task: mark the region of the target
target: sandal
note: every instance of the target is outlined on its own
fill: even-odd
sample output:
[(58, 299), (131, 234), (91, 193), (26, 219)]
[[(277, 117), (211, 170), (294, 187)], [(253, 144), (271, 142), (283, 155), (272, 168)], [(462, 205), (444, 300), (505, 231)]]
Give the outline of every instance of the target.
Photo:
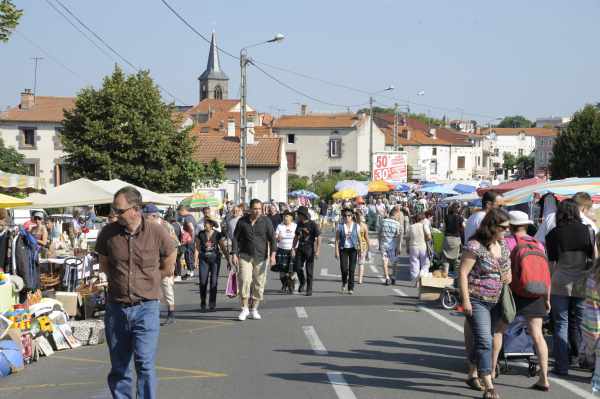
[(471, 377), (473, 378), (468, 378), (466, 381), (466, 383), (471, 389), (479, 391), (483, 391), (484, 389), (478, 377)]
[(536, 383), (529, 388), (532, 389), (544, 392), (548, 392), (550, 388), (551, 387), (547, 386), (540, 385), (537, 383)]
[(498, 393), (496, 392), (494, 388), (490, 389), (486, 389), (484, 395), (483, 394), (483, 399), (500, 399), (500, 397)]

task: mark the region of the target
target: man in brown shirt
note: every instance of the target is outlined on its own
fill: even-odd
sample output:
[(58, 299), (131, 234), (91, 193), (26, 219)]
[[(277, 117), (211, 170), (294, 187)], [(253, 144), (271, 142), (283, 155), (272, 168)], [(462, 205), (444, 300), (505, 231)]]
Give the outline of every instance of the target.
[(105, 329), (111, 362), (111, 370), (108, 376), (108, 384), (114, 398), (132, 398), (132, 373), (130, 366), (133, 357), (137, 375), (137, 398), (156, 398), (156, 386), (155, 359), (158, 345), (159, 327), (159, 301), (161, 294), (160, 286), (162, 277), (173, 275), (177, 251), (173, 241), (166, 230), (160, 225), (147, 221), (142, 215), (142, 197), (138, 190), (131, 186), (127, 186), (118, 191), (114, 197), (112, 208), (118, 219), (104, 227), (97, 238), (96, 249), (100, 256), (100, 268), (107, 275), (108, 285), (108, 298), (105, 317)]

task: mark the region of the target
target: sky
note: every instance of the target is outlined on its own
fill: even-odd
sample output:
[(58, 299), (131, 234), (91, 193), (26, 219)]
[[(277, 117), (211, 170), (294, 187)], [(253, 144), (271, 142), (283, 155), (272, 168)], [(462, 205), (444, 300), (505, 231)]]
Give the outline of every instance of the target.
[[(235, 55), (245, 46), (270, 39), (277, 33), (285, 34), (284, 42), (251, 48), (247, 53), (256, 61), (280, 67), (287, 71), (257, 64), (288, 87), (283, 86), (250, 65), (248, 72), (248, 102), (257, 110), (274, 114), (296, 114), (302, 102), (313, 112), (341, 112), (367, 106), (369, 95), (393, 85), (395, 90), (374, 94), (375, 106), (410, 105), (411, 111), (453, 119), (474, 119), (484, 124), (506, 115), (522, 114), (529, 118), (570, 115), (588, 103), (600, 102), (600, 52), (597, 47), (600, 36), (600, 0), (514, 0), (492, 1), (470, 0), (380, 0), (360, 1), (351, 0), (303, 1), (241, 0), (215, 1), (167, 0), (195, 29), (207, 37), (216, 30), (218, 46)], [(177, 105), (192, 105), (198, 102), (198, 77), (206, 67), (209, 45), (186, 26), (159, 0), (59, 0), (107, 43), (138, 68), (149, 70), (156, 82), (174, 96)], [(37, 93), (41, 95), (73, 96), (85, 86), (98, 87), (118, 61), (129, 74), (135, 71), (96, 41), (102, 52), (64, 19), (50, 4), (67, 14), (55, 0), (12, 0), (25, 11), (20, 25), (7, 43), (0, 43), (0, 110), (18, 104), (20, 91), (33, 87), (34, 67), (32, 57), (43, 57), (38, 66)], [(229, 98), (239, 98), (240, 61), (221, 53), (221, 65), (230, 78)], [(163, 92), (165, 101), (174, 101), (171, 96)]]

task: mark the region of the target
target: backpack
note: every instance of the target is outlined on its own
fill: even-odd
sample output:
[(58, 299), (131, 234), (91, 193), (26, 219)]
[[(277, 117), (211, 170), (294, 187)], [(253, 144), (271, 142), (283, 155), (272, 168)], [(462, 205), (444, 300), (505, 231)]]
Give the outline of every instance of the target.
[(511, 262), (513, 266), (513, 276), (511, 284), (512, 290), (519, 296), (527, 298), (535, 298), (548, 295), (551, 283), (551, 278), (548, 260), (543, 250), (540, 249), (538, 242), (534, 239), (529, 237), (525, 238), (515, 238), (517, 244), (511, 253)]

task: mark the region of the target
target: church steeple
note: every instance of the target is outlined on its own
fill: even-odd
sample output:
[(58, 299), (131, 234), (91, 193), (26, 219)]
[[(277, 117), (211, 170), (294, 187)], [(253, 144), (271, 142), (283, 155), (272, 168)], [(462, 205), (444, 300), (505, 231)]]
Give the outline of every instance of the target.
[(206, 69), (199, 78), (199, 85), (200, 101), (207, 99), (227, 99), (228, 95), (228, 77), (221, 69), (219, 55), (216, 40), (216, 35), (213, 30), (211, 41), (207, 65)]

